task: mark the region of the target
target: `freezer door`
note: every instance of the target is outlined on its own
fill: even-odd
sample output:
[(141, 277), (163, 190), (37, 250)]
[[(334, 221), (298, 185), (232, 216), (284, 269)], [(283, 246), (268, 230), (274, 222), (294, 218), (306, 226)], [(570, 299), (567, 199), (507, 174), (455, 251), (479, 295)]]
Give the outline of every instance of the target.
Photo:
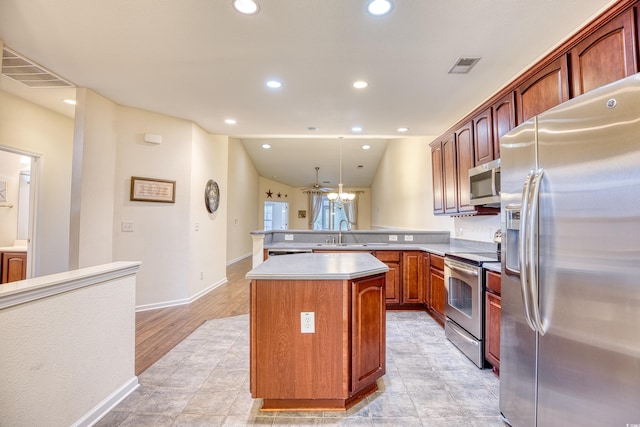
[(500, 409), (504, 417), (514, 426), (535, 426), (536, 374), (536, 334), (530, 327), (525, 315), (522, 288), (519, 275), (520, 271), (518, 252), (520, 237), (522, 195), (526, 177), (531, 170), (536, 170), (535, 123), (532, 119), (501, 138), (501, 198), (503, 247), (502, 248), (502, 301), (501, 318)]
[(544, 335), (540, 336), (538, 378), (538, 426), (620, 426), (640, 424), (640, 76), (636, 75), (617, 84), (596, 90), (566, 103), (538, 117), (538, 165), (545, 170), (541, 188), (538, 248), (541, 317)]

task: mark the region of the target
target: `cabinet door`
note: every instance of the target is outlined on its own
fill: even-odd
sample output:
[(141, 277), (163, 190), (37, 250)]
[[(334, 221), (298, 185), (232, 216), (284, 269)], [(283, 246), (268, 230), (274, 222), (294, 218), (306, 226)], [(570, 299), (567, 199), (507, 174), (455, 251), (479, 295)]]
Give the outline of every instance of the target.
[(3, 252), (1, 255), (2, 274), (1, 283), (8, 283), (26, 279), (26, 253), (20, 252)]
[(559, 58), (535, 74), (516, 89), (516, 95), (518, 107), (518, 123), (522, 123), (530, 118), (535, 116), (569, 99), (567, 65), (567, 59), (564, 55)]
[(495, 371), (499, 373), (500, 365), (500, 328), (501, 306), (501, 297), (487, 291), (485, 305), (486, 305), (485, 320), (485, 357), (492, 365)]
[(430, 305), (430, 282), (429, 280), (430, 276), (429, 272), (430, 272), (430, 253), (422, 253), (422, 260), (423, 268), (422, 266), (423, 276), (423, 302), (424, 306), (428, 308)]
[(442, 161), (443, 175), (444, 201), (444, 212), (447, 214), (458, 213), (457, 176), (456, 143), (454, 134), (450, 134), (442, 141), (442, 151), (443, 163)]
[(457, 191), (458, 203), (458, 212), (460, 213), (476, 211), (476, 207), (470, 204), (470, 189), (469, 176), (468, 172), (470, 168), (474, 167), (474, 155), (473, 140), (472, 123), (470, 122), (455, 131), (456, 139), (457, 169), (457, 181), (458, 187)]
[(385, 272), (386, 278), (386, 289), (385, 293), (386, 297), (386, 302), (389, 304), (399, 304), (401, 301), (401, 297), (400, 293), (401, 289), (401, 272), (400, 263), (396, 262), (384, 262), (389, 267), (389, 271)]
[(443, 169), (442, 143), (438, 142), (431, 145), (432, 176), (433, 196), (433, 211), (434, 215), (443, 214), (445, 210), (444, 207), (444, 192)]
[(443, 322), (445, 318), (444, 307), (445, 307), (444, 272), (431, 268), (430, 273), (431, 306), (431, 308), (435, 315)]
[(361, 388), (370, 384), (385, 373), (385, 360), (386, 350), (385, 327), (386, 323), (385, 312), (385, 280), (383, 274), (374, 277), (358, 280), (352, 282), (352, 330), (351, 341), (352, 355), (351, 392), (355, 392)]
[(473, 118), (473, 132), (474, 148), (475, 166), (494, 160), (494, 148), (493, 133), (492, 112), (491, 108), (488, 108)]
[(492, 112), (494, 144), (494, 158), (500, 158), (500, 138), (516, 126), (515, 93), (511, 91), (492, 106)]
[(402, 269), (403, 267), (402, 282), (403, 286), (402, 299), (402, 303), (422, 303), (423, 299), (423, 288), (422, 251), (404, 251), (403, 254)]
[(633, 74), (637, 72), (636, 54), (636, 45), (634, 41), (633, 7), (600, 28), (570, 51), (573, 95), (577, 96), (591, 90)]

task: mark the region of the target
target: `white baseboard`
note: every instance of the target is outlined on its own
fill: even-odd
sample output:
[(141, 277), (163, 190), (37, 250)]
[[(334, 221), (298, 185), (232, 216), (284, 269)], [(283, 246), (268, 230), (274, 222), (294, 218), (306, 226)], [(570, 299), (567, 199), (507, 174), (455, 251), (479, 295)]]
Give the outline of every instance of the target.
[(226, 277), (213, 284), (189, 298), (177, 300), (168, 301), (144, 305), (136, 306), (135, 311), (138, 312), (153, 310), (157, 309), (189, 304), (193, 302), (201, 297), (205, 295), (214, 289), (228, 282), (228, 280)]
[(243, 255), (227, 262), (226, 265), (228, 267), (230, 265), (240, 261), (244, 259), (252, 256), (252, 253), (248, 253), (248, 254)]
[(128, 396), (139, 387), (138, 377), (134, 376), (127, 382), (120, 387), (73, 424), (71, 425), (74, 427), (89, 427), (94, 425)]

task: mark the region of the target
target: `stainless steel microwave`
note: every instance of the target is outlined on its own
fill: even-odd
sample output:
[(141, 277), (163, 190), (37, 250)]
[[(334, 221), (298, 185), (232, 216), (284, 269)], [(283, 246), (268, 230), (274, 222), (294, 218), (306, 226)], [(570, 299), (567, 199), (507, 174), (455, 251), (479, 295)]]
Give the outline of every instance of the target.
[(481, 205), (489, 207), (500, 207), (500, 159), (498, 159), (469, 169), (470, 193), (471, 205)]

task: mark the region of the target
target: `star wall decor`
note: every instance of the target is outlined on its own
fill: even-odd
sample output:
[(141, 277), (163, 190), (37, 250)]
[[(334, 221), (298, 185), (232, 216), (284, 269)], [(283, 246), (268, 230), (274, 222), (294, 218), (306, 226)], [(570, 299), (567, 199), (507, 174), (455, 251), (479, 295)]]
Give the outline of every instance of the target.
[(266, 192), (267, 198), (272, 198), (273, 193), (272, 193), (270, 189)]

